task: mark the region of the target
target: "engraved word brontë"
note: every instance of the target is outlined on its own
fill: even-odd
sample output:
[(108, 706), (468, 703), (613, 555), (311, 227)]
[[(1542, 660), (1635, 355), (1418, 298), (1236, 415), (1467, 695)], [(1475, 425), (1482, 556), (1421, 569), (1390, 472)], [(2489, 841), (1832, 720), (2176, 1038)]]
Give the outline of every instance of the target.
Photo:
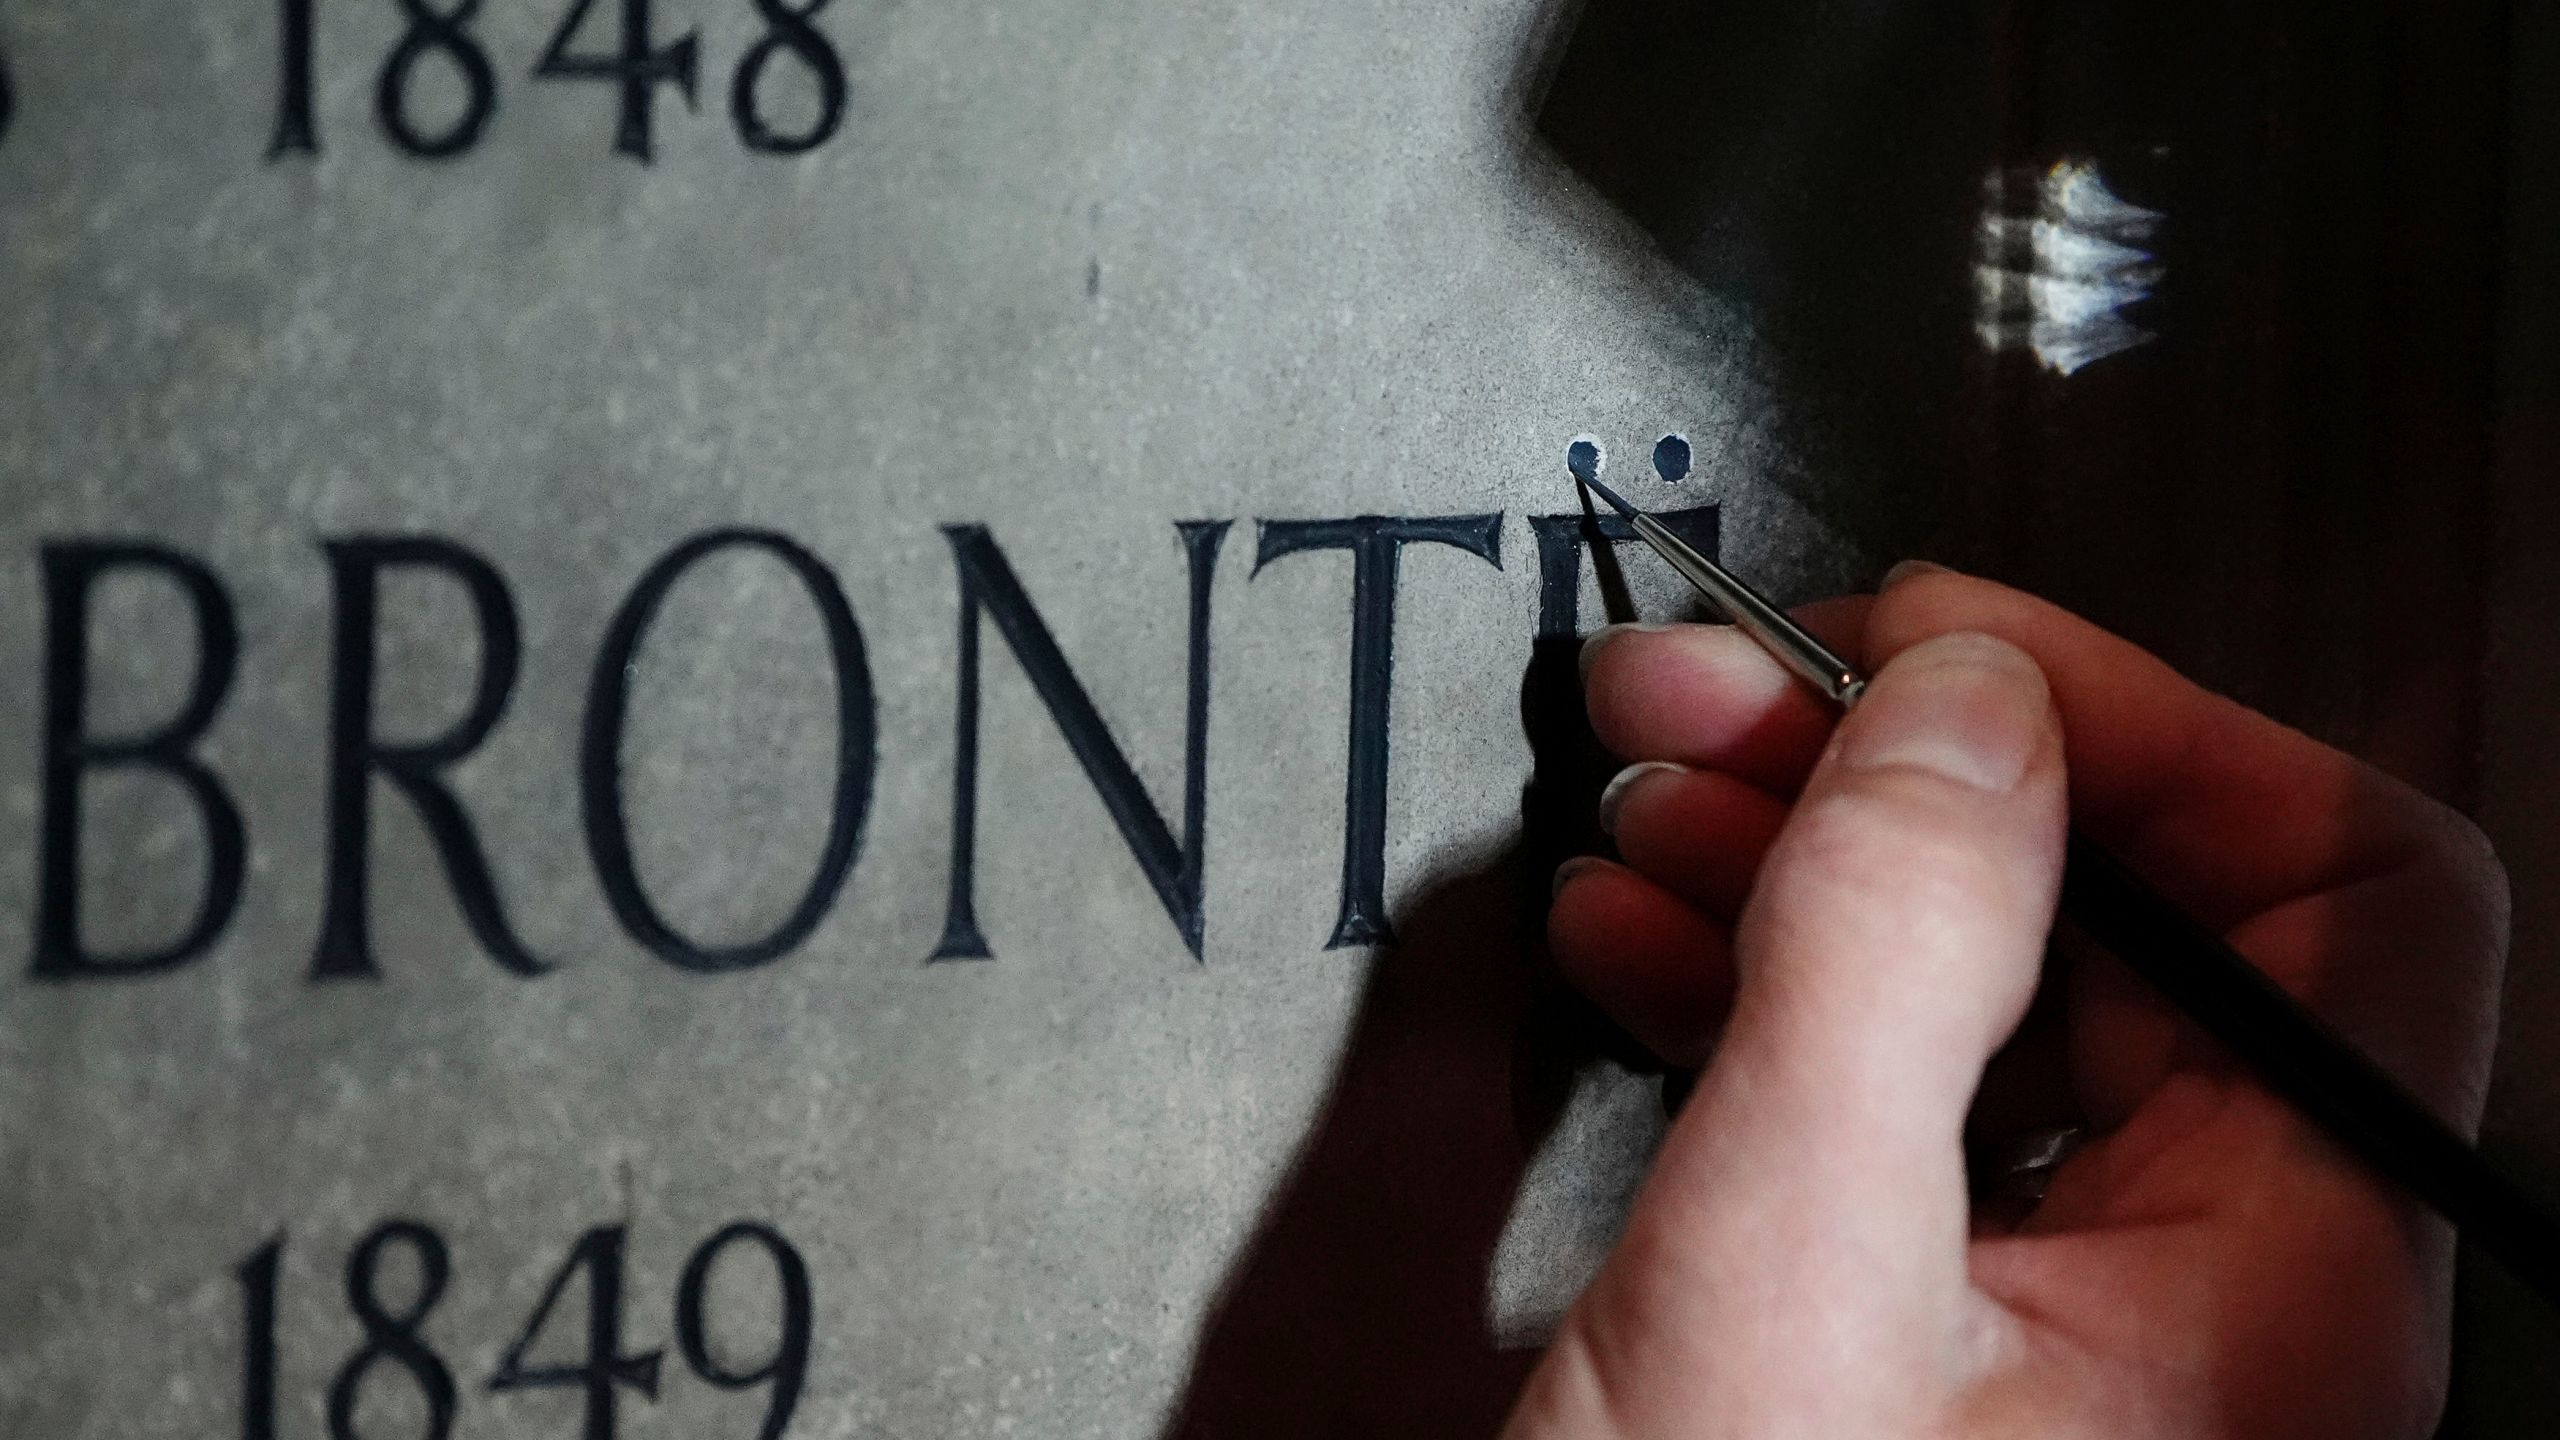
[[(642, 949), (687, 972), (724, 972), (768, 964), (796, 950), (822, 922), (858, 860), (878, 767), (876, 701), (860, 622), (829, 564), (784, 533), (725, 528), (687, 538), (648, 567), (615, 611), (593, 656), (583, 716), (577, 786), (588, 858), (616, 920)], [(163, 543), (78, 539), (44, 544), (45, 666), (32, 975), (60, 982), (163, 975), (205, 957), (230, 923), (248, 882), (248, 826), (226, 779), (198, 750), (234, 685), (242, 636), (224, 580), (203, 560)], [(692, 566), (727, 551), (780, 567), (802, 590), (832, 660), (837, 728), (831, 814), (812, 878), (787, 916), (760, 938), (715, 947), (685, 934), (663, 914), (640, 881), (623, 794), (620, 753), (636, 659), (673, 586)], [(471, 815), (447, 775), (499, 728), (523, 662), (517, 603), (505, 575), (466, 545), (442, 536), (364, 534), (325, 538), (318, 547), (333, 589), (327, 747), (319, 761), (326, 814), (320, 924), (307, 973), (314, 981), (377, 976), (368, 914), (371, 806), (394, 795), (422, 821), (467, 928), (492, 962), (528, 978), (551, 968), (518, 934)], [(1179, 828), (1146, 789), (993, 531), (977, 523), (944, 526), (957, 580), (950, 855), (944, 925), (932, 961), (993, 958), (975, 908), (981, 684), (990, 629), (1026, 676), (1187, 949), (1201, 955), (1206, 887), (1205, 826), (1213, 649), (1212, 582), (1233, 522), (1207, 519), (1173, 526), (1188, 563), (1188, 586), (1151, 602), (1186, 607), (1185, 688)], [(1339, 906), (1328, 948), (1390, 941), (1385, 895), (1389, 738), (1400, 560), (1411, 546), (1449, 547), (1501, 568), (1503, 515), (1491, 514), (1258, 521), (1253, 569), (1339, 551), (1349, 560), (1350, 699)], [(139, 772), (185, 797), (202, 832), (205, 864), (193, 918), (165, 944), (110, 953), (84, 940), (79, 862), (85, 780), (109, 769)], [(384, 575), (422, 571), (459, 586), (469, 602), (482, 660), (458, 719), (433, 738), (395, 743), (377, 734), (378, 604)], [(181, 702), (156, 722), (126, 734), (101, 734), (90, 720), (91, 617), (101, 582), (137, 573), (172, 582), (194, 619), (193, 666)], [(1596, 540), (1629, 541), (1623, 520), (1577, 514), (1526, 516), (1539, 555), (1538, 639), (1575, 635), (1584, 552)], [(1711, 555), (1717, 551), (1717, 510), (1711, 505), (1662, 516)]]

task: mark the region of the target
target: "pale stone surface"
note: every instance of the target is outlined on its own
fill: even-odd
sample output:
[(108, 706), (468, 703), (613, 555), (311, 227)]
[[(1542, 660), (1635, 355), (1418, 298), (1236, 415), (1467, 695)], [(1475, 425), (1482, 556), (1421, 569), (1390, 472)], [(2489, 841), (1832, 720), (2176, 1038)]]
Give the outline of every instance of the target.
[[(452, 1272), (423, 1326), (472, 1440), (577, 1434), (578, 1396), (486, 1387), (581, 1232), (626, 1224), (623, 1349), (666, 1351), (658, 1399), (620, 1393), (620, 1435), (752, 1435), (762, 1398), (706, 1385), (678, 1350), (674, 1301), (688, 1255), (731, 1220), (768, 1222), (807, 1259), (814, 1344), (791, 1438), (873, 1435), (1402, 1434), (1476, 1430), (1608, 1242), (1659, 1118), (1658, 1088), (1521, 958), (1540, 877), (1514, 844), (1531, 763), (1522, 697), (1540, 581), (1527, 515), (1565, 510), (1564, 442), (1595, 432), (1640, 501), (1720, 505), (1727, 557), (1790, 599), (1868, 577), (1856, 547), (1936, 539), (2146, 640), (2199, 675), (2460, 801), (2480, 737), (2457, 732), (2478, 678), (2433, 601), (2474, 582), (2459, 469), (2400, 465), (2401, 355), (2463, 355), (2463, 263), (2385, 274), (2416, 222), (2458, 232), (2461, 212), (2374, 181), (2359, 136), (2405, 129), (2399, 108), (2316, 125), (2362, 41), (2252, 48), (2341, 18), (2091, 10), (2088, 54), (2043, 57), (2048, 127), (2171, 191), (2169, 342), (2051, 383), (1968, 361), (1974, 196), (2001, 117), (1971, 18), (1895, 30), (1893, 8), (1601, 6), (1575, 106), (1617, 106), (1585, 139), (1685, 161), (1611, 192), (1667, 231), (1685, 272), (1524, 137), (1540, 62), (1574, 8), (1541, 0), (1301, 5), (1041, 0), (824, 6), (851, 88), (840, 133), (796, 160), (748, 154), (729, 115), (732, 75), (770, 21), (748, 0), (657, 0), (658, 43), (700, 27), (699, 110), (659, 92), (653, 167), (611, 154), (613, 86), (531, 77), (567, 3), (487, 5), (464, 28), (491, 57), (499, 107), (472, 153), (434, 164), (398, 156), (372, 120), (377, 73), (412, 20), (388, 2), (318, 5), (318, 156), (270, 162), (279, 0), (15, 1), (0, 24), (0, 676), (0, 1435), (86, 1440), (243, 1435), (240, 1263), (281, 1235), (276, 1437), (318, 1440), (332, 1383), (364, 1338), (344, 1294), (349, 1248), (389, 1218), (433, 1226)], [(635, 945), (610, 911), (581, 831), (577, 754), (598, 643), (640, 573), (686, 537), (722, 525), (785, 531), (833, 570), (862, 626), (880, 721), (873, 797), (851, 880), (808, 942), (763, 969), (691, 976)], [(179, 973), (123, 984), (32, 981), (44, 688), (43, 542), (148, 537), (202, 558), (238, 607), (241, 671), (202, 751), (247, 817), (246, 897), (214, 949)], [(728, 553), (679, 582), (638, 658), (623, 754), (637, 875), (675, 925), (706, 943), (762, 934), (799, 896), (822, 834), (836, 737), (825, 648), (807, 594), (770, 558)], [(524, 670), (496, 732), (454, 772), (517, 928), (555, 972), (515, 976), (483, 954), (411, 806), (374, 785), (374, 983), (306, 979), (321, 903), (332, 598), (322, 536), (444, 535), (503, 571), (522, 616)], [(1167, 821), (1181, 820), (1186, 572), (1174, 522), (1232, 518), (1213, 582), (1204, 959), (1196, 964), (1002, 640), (985, 637), (976, 907), (996, 960), (931, 967), (950, 866), (956, 588), (941, 524), (987, 523)], [(1402, 562), (1385, 858), (1400, 947), (1326, 950), (1342, 869), (1352, 563), (1336, 552), (1253, 566), (1258, 520), (1503, 512), (1501, 564), (1418, 546)], [(206, 844), (165, 776), (92, 776), (81, 850), (90, 943), (148, 945), (188, 921)], [(2552, 869), (2537, 764), (2535, 486), (2509, 485), (2484, 790), (2521, 882)], [(458, 589), (398, 574), (383, 589), (382, 733), (430, 736), (460, 714), (481, 657)], [(168, 585), (118, 580), (97, 597), (91, 726), (115, 735), (169, 716), (193, 665), (190, 614)], [(2547, 908), (2520, 883), (2520, 961), (2492, 1138), (2549, 1178)], [(2476, 1426), (2549, 1410), (2515, 1299), (2486, 1276), (2463, 1382)], [(771, 1285), (747, 1252), (708, 1286), (715, 1356), (751, 1369), (773, 1333)], [(385, 1360), (364, 1372), (356, 1434), (425, 1434), (417, 1385)], [(1607, 53), (1662, 19), (1725, 25), (1714, 53)], [(1693, 90), (1778, 106), (1780, 125), (1713, 128), (1685, 104)], [(2270, 317), (2252, 264), (2333, 255)], [(531, 1363), (577, 1359), (584, 1286), (569, 1287)], [(1656, 435), (1692, 440), (1700, 478), (1672, 488), (1642, 476)], [(2360, 300), (2382, 280), (2448, 329), (2393, 332)], [(423, 122), (455, 113), (457, 77), (429, 55), (414, 81)], [(787, 56), (768, 65), (775, 115), (799, 124), (813, 100)], [(2460, 130), (2408, 149), (2460, 200)], [(2532, 409), (2509, 417), (2512, 474), (2535, 476)], [(2514, 394), (2534, 395), (2528, 322), (2513, 322)], [(380, 1291), (395, 1312), (416, 1290), (397, 1249)], [(580, 48), (609, 47), (618, 6), (596, 6)], [(1631, 559), (1648, 614), (1678, 597)]]
[[(396, 6), (320, 6), (320, 158), (267, 162), (275, 14), (253, 0), (101, 7), (36, 0), (0, 12), (18, 114), (0, 152), (0, 807), (0, 1061), (0, 1433), (76, 1440), (240, 1433), (240, 1261), (281, 1233), (279, 1436), (319, 1437), (328, 1385), (362, 1337), (342, 1289), (349, 1245), (388, 1217), (430, 1224), (451, 1247), (452, 1276), (423, 1331), (456, 1376), (462, 1436), (572, 1434), (576, 1394), (484, 1386), (582, 1230), (627, 1222), (626, 1349), (669, 1348), (659, 1401), (623, 1394), (624, 1434), (750, 1434), (762, 1400), (703, 1384), (674, 1350), (670, 1297), (693, 1246), (734, 1218), (769, 1221), (811, 1269), (816, 1346), (791, 1437), (1143, 1434), (1181, 1404), (1204, 1322), (1293, 1157), (1322, 1152), (1321, 1110), (1374, 965), (1367, 949), (1324, 950), (1341, 868), (1351, 564), (1338, 553), (1252, 566), (1256, 519), (1505, 512), (1501, 569), (1442, 547), (1403, 560), (1387, 878), (1399, 919), (1516, 829), (1529, 759), (1518, 700), (1539, 583), (1526, 514), (1564, 510), (1563, 442), (1597, 432), (1630, 478), (1664, 430), (1695, 442), (1702, 478), (1642, 499), (1723, 502), (1727, 554), (1789, 593), (1848, 577), (1791, 501), (1750, 334), (1517, 138), (1520, 72), (1544, 13), (1534, 0), (1389, 5), (835, 4), (820, 13), (853, 85), (842, 133), (798, 160), (747, 155), (726, 115), (729, 74), (760, 25), (746, 1), (663, 6), (661, 35), (702, 27), (702, 110), (660, 96), (654, 167), (609, 155), (611, 86), (530, 80), (558, 7), (490, 6), (469, 28), (493, 56), (501, 105), (474, 153), (435, 165), (396, 156), (370, 118), (375, 72), (404, 25)], [(880, 721), (874, 801), (849, 885), (804, 947), (744, 974), (679, 974), (616, 927), (582, 842), (575, 765), (589, 666), (638, 573), (688, 534), (725, 524), (784, 530), (833, 568), (865, 632)], [(246, 898), (214, 951), (178, 973), (130, 983), (41, 985), (29, 980), (44, 667), (39, 542), (89, 534), (155, 537), (205, 560), (238, 606), (241, 671), (202, 753), (238, 796), (250, 832)], [(446, 535), (503, 571), (522, 615), (525, 668), (501, 725), (455, 775), (521, 935), (558, 970), (525, 979), (480, 953), (412, 808), (375, 785), (374, 983), (305, 980), (319, 915), (330, 608), (320, 537), (364, 530)], [(664, 912), (703, 941), (761, 934), (798, 896), (823, 827), (835, 721), (808, 597), (769, 559), (729, 554), (688, 574), (646, 641), (624, 750), (639, 872)], [(955, 579), (939, 523), (988, 522), (1160, 809), (1180, 821), (1185, 572), (1172, 521), (1234, 517), (1214, 581), (1205, 963), (1194, 963), (1008, 651), (986, 638), (977, 904), (995, 962), (926, 966), (942, 921), (950, 827)], [(1489, 1274), (1511, 1194), (1491, 1193), (1475, 1315), (1514, 1341), (1572, 1292), (1647, 1131), (1622, 1079), (1571, 1109)], [(194, 813), (160, 777), (93, 781), (83, 859), (92, 943), (165, 939), (192, 913), (204, 842)], [(422, 737), (458, 715), (479, 658), (457, 590), (409, 575), (385, 587), (382, 730)], [(102, 733), (164, 718), (181, 697), (194, 642), (174, 591), (124, 582), (103, 592), (91, 684)], [(764, 1353), (770, 1310), (751, 1252), (724, 1269), (714, 1334), (736, 1366)], [(417, 1389), (388, 1361), (364, 1381), (362, 1435), (422, 1434)], [(1466, 1100), (1493, 1152), (1512, 1142), (1500, 1064)], [(584, 1301), (573, 1285), (535, 1356), (572, 1363)], [(1482, 1176), (1405, 1172), (1382, 1154), (1381, 1184), (1469, 1186)], [(1502, 1060), (1500, 1026), (1460, 1047)]]

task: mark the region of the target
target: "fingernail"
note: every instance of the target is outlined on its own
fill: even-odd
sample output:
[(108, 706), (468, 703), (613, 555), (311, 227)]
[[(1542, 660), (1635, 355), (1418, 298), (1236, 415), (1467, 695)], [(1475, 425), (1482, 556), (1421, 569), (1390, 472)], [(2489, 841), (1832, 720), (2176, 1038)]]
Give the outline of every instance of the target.
[(2006, 793), (2018, 784), (2049, 724), (2050, 703), (2044, 675), (2022, 650), (1985, 634), (1959, 633), (1935, 637), (1899, 655), (1872, 680), (1863, 701), (1840, 728), (1840, 761), (1854, 771), (1911, 767), (1988, 793)]
[(1607, 626), (1595, 632), (1585, 640), (1579, 653), (1580, 674), (1587, 677), (1600, 651), (1613, 640), (1628, 634), (1647, 634), (1666, 633), (1680, 627), (1661, 623), (1621, 623)]
[(1690, 774), (1690, 767), (1669, 762), (1644, 762), (1626, 767), (1611, 779), (1600, 794), (1597, 805), (1597, 818), (1600, 829), (1606, 834), (1615, 835), (1618, 815), (1626, 797), (1637, 783), (1650, 774), (1661, 773)]
[(1928, 575), (1953, 573), (1948, 567), (1925, 560), (1914, 558), (1900, 562), (1887, 571), (1880, 584), (1879, 590), (1889, 589), (1902, 582)]
[(1551, 899), (1560, 895), (1569, 883), (1581, 875), (1605, 868), (1606, 862), (1591, 856), (1577, 856), (1564, 861), (1555, 872), (1551, 886)]

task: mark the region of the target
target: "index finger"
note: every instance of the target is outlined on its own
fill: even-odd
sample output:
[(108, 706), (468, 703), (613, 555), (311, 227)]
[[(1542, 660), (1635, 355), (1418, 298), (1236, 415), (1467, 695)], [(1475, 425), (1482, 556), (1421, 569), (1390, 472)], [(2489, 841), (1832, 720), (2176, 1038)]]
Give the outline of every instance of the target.
[[(1990, 634), (2027, 650), (2048, 675), (2066, 730), (2074, 820), (2201, 919), (2220, 930), (2278, 904), (2396, 869), (2414, 858), (2466, 845), (2464, 822), (2416, 791), (2328, 746), (2197, 686), (2142, 649), (2042, 600), (1990, 581), (1935, 570), (1889, 585), (1857, 618), (1856, 628), (1827, 637), (1870, 672), (1923, 639), (1960, 630)], [(1588, 704), (1601, 738), (1626, 760), (1668, 760), (1727, 771), (1777, 793), (1793, 793), (1819, 753), (1837, 714), (1734, 629), (1679, 627), (1612, 638), (1590, 666)], [(1840, 614), (1837, 601), (1813, 608)]]
[[(1936, 570), (1888, 584), (1847, 649), (1870, 671), (1922, 639), (1959, 630), (1992, 634), (2027, 651), (2046, 673), (2064, 729), (2074, 823), (2292, 990), (2317, 993), (2321, 1009), (2424, 1092), (2471, 1111), (2490, 1032), (2506, 922), (2503, 878), (2479, 833), (2446, 807), (2343, 753), (2192, 683), (2146, 651), (2048, 603), (1989, 581)], [(1589, 702), (1600, 735), (1628, 759), (1669, 759), (1733, 771), (1782, 794), (1795, 786), (1829, 731), (1831, 716), (1737, 633), (1696, 629), (1615, 639), (1592, 666)]]

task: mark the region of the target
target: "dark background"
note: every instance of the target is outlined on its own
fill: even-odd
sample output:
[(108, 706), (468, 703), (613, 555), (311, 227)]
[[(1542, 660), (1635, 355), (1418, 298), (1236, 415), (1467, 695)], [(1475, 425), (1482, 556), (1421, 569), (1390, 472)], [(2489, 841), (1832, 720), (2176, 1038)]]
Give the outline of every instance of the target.
[[(2479, 817), (2500, 843), (2516, 882), (2517, 938), (2488, 1144), (2546, 1196), (2560, 1196), (2560, 908), (2549, 902), (2560, 837), (2543, 817), (2560, 790), (2548, 751), (2560, 681), (2560, 505), (2547, 495), (2555, 452), (2550, 156), (2554, 108), (2534, 82), (2554, 48), (2551, 22), (2492, 3), (1831, 3), (1593, 0), (1555, 25), (1523, 84), (1528, 136), (1644, 229), (1687, 276), (1750, 307), (1804, 468), (1788, 483), (1872, 564), (1923, 554), (2032, 588), (2141, 641), (2202, 680), (2377, 763)], [(2118, 194), (2168, 216), (2156, 246), (2167, 279), (2134, 316), (2159, 338), (2065, 377), (1976, 339), (1973, 273), (1986, 191), (2065, 159), (2096, 161)], [(2481, 1259), (2465, 1260), (2450, 1435), (2540, 1434), (2560, 1412), (2560, 1321)]]

